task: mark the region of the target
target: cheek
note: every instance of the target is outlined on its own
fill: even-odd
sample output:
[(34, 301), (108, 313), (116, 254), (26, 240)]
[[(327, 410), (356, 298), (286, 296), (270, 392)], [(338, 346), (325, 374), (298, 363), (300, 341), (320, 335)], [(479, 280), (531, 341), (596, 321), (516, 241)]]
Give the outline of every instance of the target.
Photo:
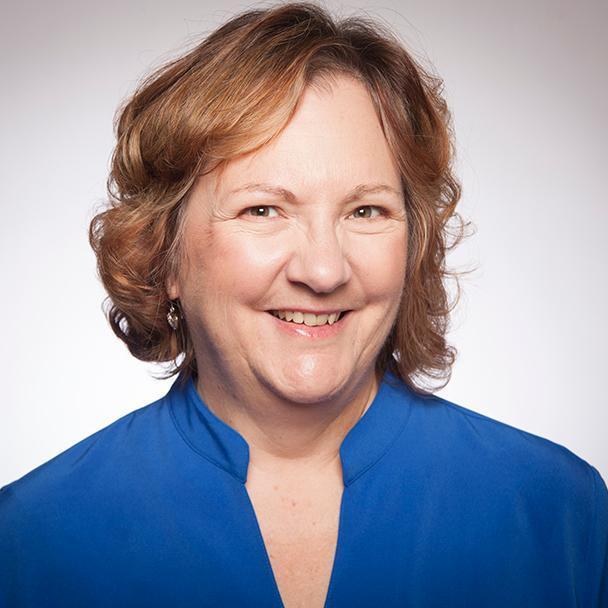
[(359, 244), (356, 255), (357, 263), (362, 279), (365, 283), (366, 291), (370, 300), (387, 298), (396, 299), (400, 298), (404, 285), (406, 269), (406, 236), (404, 231), (397, 231), (378, 238), (370, 238), (368, 242)]
[[(225, 230), (218, 229), (208, 235), (205, 240), (193, 241), (201, 244), (191, 249), (190, 278), (191, 287), (195, 282), (197, 289), (204, 290), (204, 285), (214, 285), (213, 296), (227, 301), (231, 300), (254, 302), (266, 295), (269, 287), (284, 262), (285, 248), (281, 243), (282, 239), (263, 237), (235, 229)], [(193, 279), (198, 273), (198, 281)]]

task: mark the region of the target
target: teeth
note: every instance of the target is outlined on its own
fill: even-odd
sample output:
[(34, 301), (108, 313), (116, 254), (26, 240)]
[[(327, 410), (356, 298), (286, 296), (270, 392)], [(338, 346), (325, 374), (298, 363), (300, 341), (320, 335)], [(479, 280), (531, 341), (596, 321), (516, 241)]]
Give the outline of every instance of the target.
[(328, 319), (328, 315), (317, 315), (309, 313), (304, 313), (304, 323), (308, 326), (312, 326), (321, 325), (326, 323)]
[(316, 315), (311, 313), (307, 313), (287, 311), (271, 311), (273, 315), (281, 319), (299, 324), (304, 324), (308, 326), (317, 326), (327, 324), (332, 325), (339, 317), (341, 313), (337, 313)]

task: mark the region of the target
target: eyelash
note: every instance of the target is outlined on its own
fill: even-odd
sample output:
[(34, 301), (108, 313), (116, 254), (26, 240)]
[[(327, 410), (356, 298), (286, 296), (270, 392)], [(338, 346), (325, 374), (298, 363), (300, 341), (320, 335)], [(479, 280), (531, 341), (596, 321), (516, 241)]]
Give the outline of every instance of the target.
[[(386, 212), (383, 208), (375, 205), (365, 205), (355, 209), (353, 213), (362, 209), (378, 209), (380, 212), (380, 216), (385, 216)], [(246, 213), (252, 210), (266, 209), (275, 208), (275, 206), (269, 205), (260, 205), (256, 206), (250, 207), (244, 210), (245, 214)], [(261, 216), (250, 216), (253, 217), (268, 217), (266, 216)], [(364, 219), (378, 219), (376, 218), (361, 218)]]

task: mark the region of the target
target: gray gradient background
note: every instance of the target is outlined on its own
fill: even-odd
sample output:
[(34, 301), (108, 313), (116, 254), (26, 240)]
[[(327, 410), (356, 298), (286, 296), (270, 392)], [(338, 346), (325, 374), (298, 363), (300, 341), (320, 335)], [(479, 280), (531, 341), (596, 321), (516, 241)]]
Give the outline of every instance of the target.
[[(445, 82), (445, 93), (454, 115), (458, 149), (458, 173), (465, 189), (460, 210), (476, 224), (477, 233), (451, 257), (452, 264), (479, 268), (463, 282), (464, 296), (450, 337), (461, 351), (450, 385), (440, 394), (469, 408), (561, 444), (596, 466), (608, 481), (606, 366), (607, 253), (606, 150), (607, 41), (608, 3), (601, 1), (566, 2), (545, 0), (496, 2), (413, 0), (409, 2), (330, 2), (327, 6), (345, 15), (360, 8), (392, 25), (418, 57), (433, 64)], [(0, 38), (2, 61), (0, 223), (0, 269), (3, 281), (0, 315), (3, 327), (0, 358), (3, 392), (0, 409), (0, 486), (13, 480), (121, 416), (165, 394), (171, 383), (152, 378), (153, 367), (133, 359), (107, 325), (100, 308), (104, 293), (96, 277), (94, 257), (87, 244), (87, 226), (96, 206), (103, 202), (105, 180), (113, 144), (112, 121), (114, 110), (143, 74), (249, 4), (236, 2), (74, 1), (5, 3)]]

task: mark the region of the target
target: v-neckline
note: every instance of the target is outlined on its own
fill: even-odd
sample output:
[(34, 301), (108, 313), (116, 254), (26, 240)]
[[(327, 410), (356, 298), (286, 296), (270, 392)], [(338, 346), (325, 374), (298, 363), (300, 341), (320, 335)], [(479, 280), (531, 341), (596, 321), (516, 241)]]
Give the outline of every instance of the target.
[[(246, 496), (246, 501), (249, 507), (249, 515), (253, 518), (255, 525), (257, 540), (262, 552), (265, 566), (270, 575), (272, 587), (281, 608), (285, 608), (284, 598), (281, 593), (276, 574), (270, 556), (269, 548), (266, 543), (260, 522), (259, 514), (257, 513), (251, 496), (245, 484), (243, 484), (243, 490)], [(325, 596), (322, 604), (322, 608), (326, 608), (332, 592), (343, 533), (343, 515), (345, 500), (347, 493), (347, 487), (342, 485), (340, 496), (338, 511), (338, 519), (333, 552)]]

